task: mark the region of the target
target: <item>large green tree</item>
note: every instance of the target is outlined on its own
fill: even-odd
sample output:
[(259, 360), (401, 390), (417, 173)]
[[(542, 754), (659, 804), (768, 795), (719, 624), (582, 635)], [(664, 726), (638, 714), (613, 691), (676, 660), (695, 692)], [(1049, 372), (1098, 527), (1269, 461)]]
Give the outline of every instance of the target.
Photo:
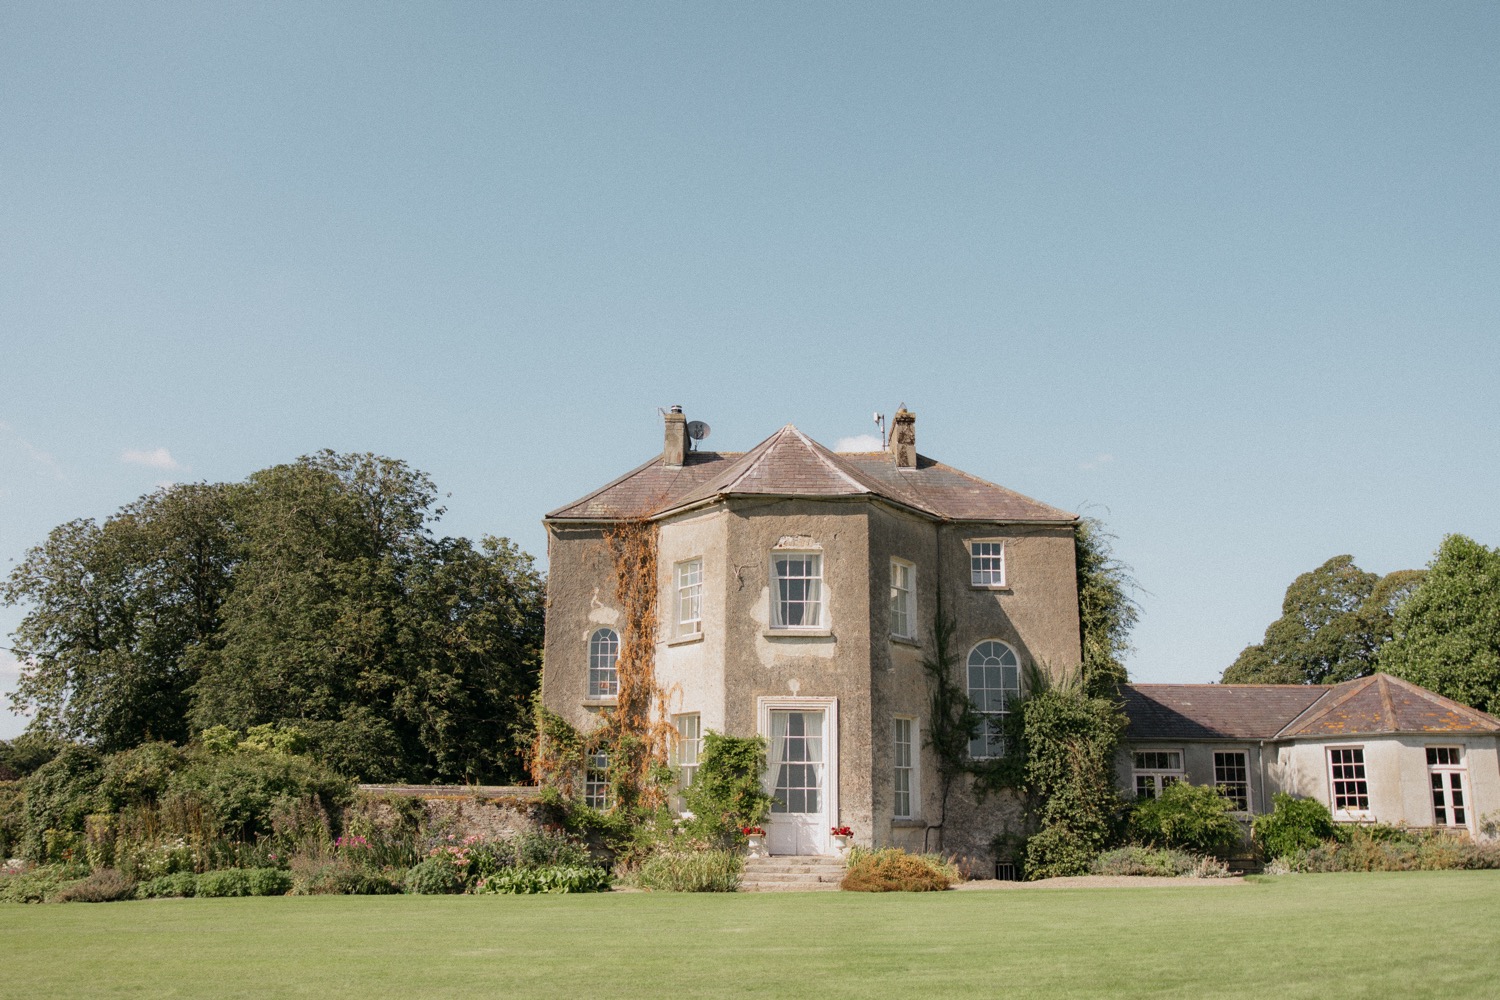
[(14, 704), (36, 712), (33, 727), (113, 750), (154, 739), (180, 740), (216, 724), (238, 730), (269, 723), (300, 728), (321, 756), (347, 773), (374, 780), (506, 781), (521, 777), (514, 730), (538, 679), (542, 628), (542, 583), (529, 558), (504, 539), (486, 538), (481, 545), (432, 535), (437, 491), (428, 477), (395, 459), (323, 452), (253, 474), (243, 483), (171, 487), (143, 498), (100, 524), (82, 520), (61, 526), (11, 574), (2, 598), (30, 608), (14, 640), (25, 666)]
[(1338, 555), (1311, 571), (1299, 575), (1285, 591), (1282, 616), (1267, 628), (1263, 642), (1246, 647), (1222, 676), (1222, 683), (1270, 683), (1303, 684), (1335, 683), (1367, 675), (1375, 671), (1380, 648), (1391, 638), (1395, 612), (1421, 582), (1422, 571), (1400, 570), (1384, 577), (1361, 570), (1350, 555)]
[(1491, 713), (1500, 712), (1500, 552), (1462, 535), (1455, 534), (1445, 537), (1427, 571), (1426, 579), (1397, 612), (1393, 639), (1379, 652), (1380, 669), (1421, 685), (1453, 699)]
[(0, 593), (6, 605), (27, 605), (30, 609), (11, 639), (24, 668), (12, 702), (34, 711), (37, 730), (91, 742), (106, 752), (121, 749), (151, 738), (179, 740), (187, 736), (188, 693), (197, 677), (183, 652), (213, 642), (236, 560), (228, 488), (216, 485), (183, 485), (157, 491), (132, 502), (102, 524), (85, 518), (60, 525), (15, 568)]

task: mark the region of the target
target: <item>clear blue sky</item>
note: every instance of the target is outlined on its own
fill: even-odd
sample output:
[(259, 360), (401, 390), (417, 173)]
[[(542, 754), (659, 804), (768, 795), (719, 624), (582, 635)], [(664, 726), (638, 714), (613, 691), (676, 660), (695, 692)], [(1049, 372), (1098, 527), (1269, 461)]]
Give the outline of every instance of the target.
[[(871, 411), (913, 408), (922, 451), (1050, 503), (1103, 516), (1145, 591), (1131, 672), (1149, 681), (1211, 681), (1275, 616), (1289, 580), (1342, 551), (1376, 572), (1423, 565), (1448, 531), (1500, 544), (1500, 4), (1330, 4), (63, 4), (22, 0), (0, 11), (0, 569), (74, 516), (103, 517), (160, 481), (228, 480), (323, 447), (393, 454), (430, 473), (450, 496), (443, 532), (506, 535), (544, 559), (540, 515), (640, 462), (660, 447), (658, 408), (676, 403), (715, 427), (710, 445), (743, 450), (790, 421), (826, 444), (872, 431)], [(16, 663), (1, 658), (0, 689), (14, 686)], [(0, 711), (0, 738), (24, 724)]]

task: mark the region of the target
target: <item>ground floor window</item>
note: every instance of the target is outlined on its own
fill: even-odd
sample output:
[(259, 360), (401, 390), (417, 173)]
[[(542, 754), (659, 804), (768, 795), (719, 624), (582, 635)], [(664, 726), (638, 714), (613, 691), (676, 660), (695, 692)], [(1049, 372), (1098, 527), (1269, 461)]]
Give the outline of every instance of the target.
[(1331, 748), (1328, 751), (1333, 812), (1364, 813), (1369, 811), (1369, 792), (1362, 747)]
[(588, 755), (586, 759), (584, 789), (584, 804), (594, 809), (607, 810), (613, 806), (612, 794), (608, 778), (609, 759), (607, 753), (597, 752)]
[(1232, 802), (1235, 810), (1242, 812), (1250, 812), (1247, 753), (1240, 751), (1214, 752), (1214, 780), (1219, 792)]
[(911, 819), (914, 815), (915, 768), (915, 720), (908, 718), (895, 718), (894, 723), (894, 818), (899, 819)]
[(1147, 750), (1134, 752), (1134, 784), (1137, 798), (1155, 799), (1164, 788), (1185, 778), (1180, 750)]
[(677, 736), (674, 752), (674, 764), (678, 772), (678, 787), (685, 791), (693, 782), (698, 767), (701, 744), (700, 716), (696, 713), (679, 715), (675, 717)]
[(1460, 747), (1427, 747), (1426, 751), (1434, 813), (1434, 824), (1438, 826), (1463, 827), (1467, 826), (1467, 809), (1464, 784), (1465, 780), (1461, 751)]

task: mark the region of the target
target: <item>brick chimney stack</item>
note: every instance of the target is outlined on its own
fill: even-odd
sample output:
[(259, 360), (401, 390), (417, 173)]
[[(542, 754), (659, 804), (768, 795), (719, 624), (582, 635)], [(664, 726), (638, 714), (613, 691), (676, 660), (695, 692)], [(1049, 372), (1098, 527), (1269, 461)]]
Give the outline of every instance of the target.
[(915, 469), (917, 465), (917, 454), (915, 444), (915, 414), (905, 408), (903, 403), (894, 414), (889, 449), (894, 458), (897, 469)]
[(663, 465), (667, 467), (682, 467), (689, 448), (686, 420), (680, 405), (674, 405), (665, 416), (665, 438), (663, 454)]

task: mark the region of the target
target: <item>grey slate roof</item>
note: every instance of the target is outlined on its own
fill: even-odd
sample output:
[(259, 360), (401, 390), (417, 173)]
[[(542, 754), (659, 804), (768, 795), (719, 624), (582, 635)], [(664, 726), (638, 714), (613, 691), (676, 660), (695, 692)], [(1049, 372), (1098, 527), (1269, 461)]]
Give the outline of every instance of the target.
[(1132, 741), (1222, 739), (1270, 739), (1325, 694), (1328, 688), (1303, 685), (1137, 684), (1122, 687), (1129, 727), (1126, 738)]
[(875, 497), (943, 520), (1072, 522), (1076, 516), (919, 455), (916, 469), (898, 470), (888, 452), (845, 454), (832, 452), (789, 424), (746, 453), (690, 452), (681, 468), (666, 467), (659, 456), (581, 499), (546, 514), (546, 520), (604, 520), (659, 516), (727, 496)]
[(1330, 686), (1296, 685), (1137, 684), (1123, 686), (1122, 694), (1129, 723), (1126, 739), (1135, 742), (1190, 740), (1235, 740), (1357, 736), (1402, 733), (1500, 732), (1500, 720), (1390, 675), (1378, 674)]

